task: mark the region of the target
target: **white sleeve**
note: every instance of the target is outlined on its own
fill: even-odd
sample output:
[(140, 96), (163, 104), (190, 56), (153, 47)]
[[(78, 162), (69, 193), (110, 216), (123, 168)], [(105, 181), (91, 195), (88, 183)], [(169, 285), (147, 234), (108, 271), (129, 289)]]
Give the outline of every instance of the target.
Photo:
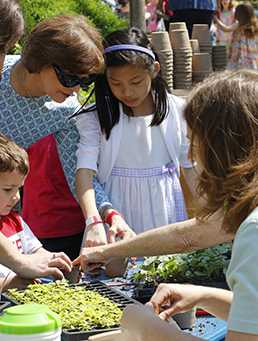
[[(42, 245), (38, 239), (35, 236), (28, 226), (23, 220), (20, 216), (23, 230), (22, 230), (12, 236), (16, 238), (14, 240), (18, 242), (16, 245), (19, 251), (18, 244), (19, 246), (21, 242), (21, 246), (20, 250), (21, 252), (21, 249), (24, 254), (31, 254), (37, 251)], [(10, 269), (0, 264), (0, 278), (5, 278), (8, 274), (10, 271)], [(13, 271), (9, 274), (12, 276), (16, 274)], [(8, 239), (12, 242), (10, 238)]]
[[(185, 120), (183, 117), (183, 112), (180, 117), (181, 129), (181, 150), (179, 160), (180, 166), (186, 168), (192, 168), (193, 166), (194, 165), (190, 162), (187, 159), (190, 143), (187, 137), (187, 125)], [(195, 163), (193, 164), (195, 165), (197, 164)]]
[(258, 216), (258, 209), (256, 208), (246, 220), (240, 226), (237, 232), (233, 245), (231, 260), (227, 272), (227, 281), (234, 294), (228, 321), (227, 329), (230, 330), (245, 333), (258, 334), (258, 326), (257, 322), (258, 310), (258, 296), (257, 285), (258, 281), (257, 260), (258, 230), (258, 219), (254, 215)]
[(173, 104), (175, 111), (171, 114), (173, 115), (177, 115), (177, 128), (179, 133), (180, 145), (180, 149), (178, 159), (180, 166), (186, 168), (192, 168), (193, 164), (187, 160), (188, 151), (189, 149), (190, 143), (187, 137), (187, 124), (184, 118), (183, 117), (183, 111), (186, 101), (183, 99), (173, 95), (169, 95), (170, 100)]
[(93, 169), (91, 170), (97, 171), (97, 165), (101, 142), (101, 130), (98, 118), (96, 111), (78, 115), (76, 118), (76, 124), (80, 135), (80, 139), (76, 153), (77, 159), (77, 169), (84, 168)]
[(19, 234), (23, 232), (23, 238), (26, 240), (22, 241), (23, 245), (23, 250), (25, 254), (31, 254), (37, 251), (42, 245), (35, 235), (33, 233), (29, 227), (23, 220), (21, 217), (22, 227), (23, 225), (23, 231), (21, 232), (19, 232)]

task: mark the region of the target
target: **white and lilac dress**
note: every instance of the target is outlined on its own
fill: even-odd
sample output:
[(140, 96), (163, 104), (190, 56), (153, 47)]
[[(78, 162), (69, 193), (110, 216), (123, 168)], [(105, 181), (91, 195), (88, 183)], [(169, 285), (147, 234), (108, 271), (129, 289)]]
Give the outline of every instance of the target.
[(110, 139), (106, 141), (105, 135), (101, 133), (100, 127), (96, 112), (87, 113), (77, 117), (77, 126), (80, 133), (80, 141), (77, 152), (77, 169), (86, 168), (95, 170), (99, 181), (115, 208), (122, 213), (128, 225), (138, 234), (148, 230), (175, 222), (186, 220), (187, 216), (186, 208), (182, 190), (179, 181), (180, 167), (191, 168), (192, 164), (187, 161), (187, 155), (189, 143), (186, 137), (186, 126), (181, 116), (183, 101), (175, 96), (168, 95), (170, 109), (168, 117), (158, 126), (150, 127), (153, 115), (137, 117), (129, 117), (125, 115), (120, 104), (120, 121), (111, 131)]

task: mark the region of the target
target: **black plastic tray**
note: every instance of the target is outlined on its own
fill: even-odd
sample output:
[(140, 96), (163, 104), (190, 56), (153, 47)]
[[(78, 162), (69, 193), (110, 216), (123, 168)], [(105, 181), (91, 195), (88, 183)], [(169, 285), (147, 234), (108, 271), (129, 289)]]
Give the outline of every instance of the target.
[[(119, 308), (122, 310), (127, 306), (131, 304), (140, 304), (139, 302), (125, 295), (121, 292), (109, 287), (108, 285), (99, 281), (94, 281), (96, 282), (86, 283), (72, 284), (69, 286), (84, 286), (86, 290), (95, 290), (100, 294), (107, 297), (115, 303), (119, 304)], [(115, 331), (121, 328), (111, 328), (109, 329), (95, 329), (88, 331), (81, 331), (77, 329), (62, 329), (61, 341), (76, 341), (87, 340), (90, 336), (109, 331)], [(5, 292), (2, 296), (2, 301), (6, 301), (11, 303), (11, 305), (15, 305), (19, 304), (8, 296)], [(22, 290), (18, 292), (23, 292)]]
[(6, 301), (0, 301), (0, 316), (4, 314), (4, 309), (5, 309), (11, 306), (11, 303)]
[[(149, 301), (155, 292), (157, 287), (158, 286), (151, 283), (140, 282), (139, 285), (134, 290), (132, 297), (139, 302), (144, 304)], [(220, 288), (224, 289), (229, 290), (229, 288), (226, 282), (227, 281), (219, 282), (210, 282), (192, 281), (191, 284), (212, 287)]]
[(140, 302), (144, 304), (147, 302), (148, 302), (155, 292), (157, 287), (157, 284), (156, 286), (152, 284), (144, 283), (140, 283), (138, 287), (136, 288), (135, 289), (133, 293), (133, 298)]

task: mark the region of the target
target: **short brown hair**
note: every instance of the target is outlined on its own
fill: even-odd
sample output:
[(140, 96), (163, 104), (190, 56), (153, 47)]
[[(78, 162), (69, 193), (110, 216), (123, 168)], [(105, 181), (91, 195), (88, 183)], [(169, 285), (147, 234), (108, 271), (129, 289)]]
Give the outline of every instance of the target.
[(0, 174), (6, 172), (11, 172), (15, 170), (19, 170), (20, 174), (25, 176), (28, 174), (29, 168), (29, 162), (27, 152), (21, 147), (13, 141), (6, 137), (2, 134), (0, 132)]
[(102, 54), (103, 50), (100, 33), (97, 29), (93, 27), (85, 17), (81, 15), (74, 16), (58, 15), (51, 18), (44, 20), (36, 25), (32, 30), (23, 45), (21, 53), (22, 60), (25, 66), (30, 73), (40, 73), (43, 68), (51, 66), (54, 63), (62, 69), (70, 74), (74, 75), (98, 73), (102, 71), (104, 64), (103, 56)]
[(21, 7), (18, 1), (14, 0), (1, 0), (0, 3), (0, 53), (5, 53), (11, 48), (15, 38), (23, 36), (25, 32), (24, 25), (24, 21), (22, 12)]
[(215, 73), (193, 88), (184, 109), (184, 115), (191, 132), (191, 143), (195, 142), (202, 169), (198, 183), (197, 196), (204, 198), (204, 205), (196, 208), (196, 218), (205, 219), (220, 209), (224, 213), (223, 229), (235, 233), (239, 226), (247, 217), (254, 208), (258, 206), (258, 72), (243, 69), (236, 71), (226, 71)]

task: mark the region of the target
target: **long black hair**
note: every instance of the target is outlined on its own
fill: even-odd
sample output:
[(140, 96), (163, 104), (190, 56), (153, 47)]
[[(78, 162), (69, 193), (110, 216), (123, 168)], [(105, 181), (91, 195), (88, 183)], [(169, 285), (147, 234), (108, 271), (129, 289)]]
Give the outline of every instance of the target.
[[(119, 105), (119, 101), (113, 94), (108, 84), (105, 71), (103, 74), (97, 75), (95, 82), (95, 89), (96, 107), (101, 128), (102, 133), (105, 133), (107, 141), (109, 139), (110, 133), (114, 125), (118, 123), (120, 118)], [(116, 67), (128, 65), (141, 65), (152, 73), (156, 72), (156, 64), (152, 57), (143, 52), (128, 49), (126, 50), (121, 49), (105, 53), (104, 55), (105, 63), (105, 70), (109, 67)], [(103, 42), (104, 49), (114, 45), (121, 45), (125, 44), (141, 46), (146, 48), (155, 53), (156, 60), (158, 60), (158, 56), (153, 49), (145, 33), (139, 29), (133, 27), (122, 30), (115, 31), (109, 34)], [(168, 113), (168, 109), (167, 94), (170, 90), (160, 71), (152, 80), (151, 85), (151, 90), (154, 97), (154, 116), (150, 126), (159, 125), (164, 119)], [(131, 108), (124, 105), (124, 109), (127, 116), (134, 116)], [(84, 109), (79, 113), (85, 113), (93, 110), (93, 107)]]

